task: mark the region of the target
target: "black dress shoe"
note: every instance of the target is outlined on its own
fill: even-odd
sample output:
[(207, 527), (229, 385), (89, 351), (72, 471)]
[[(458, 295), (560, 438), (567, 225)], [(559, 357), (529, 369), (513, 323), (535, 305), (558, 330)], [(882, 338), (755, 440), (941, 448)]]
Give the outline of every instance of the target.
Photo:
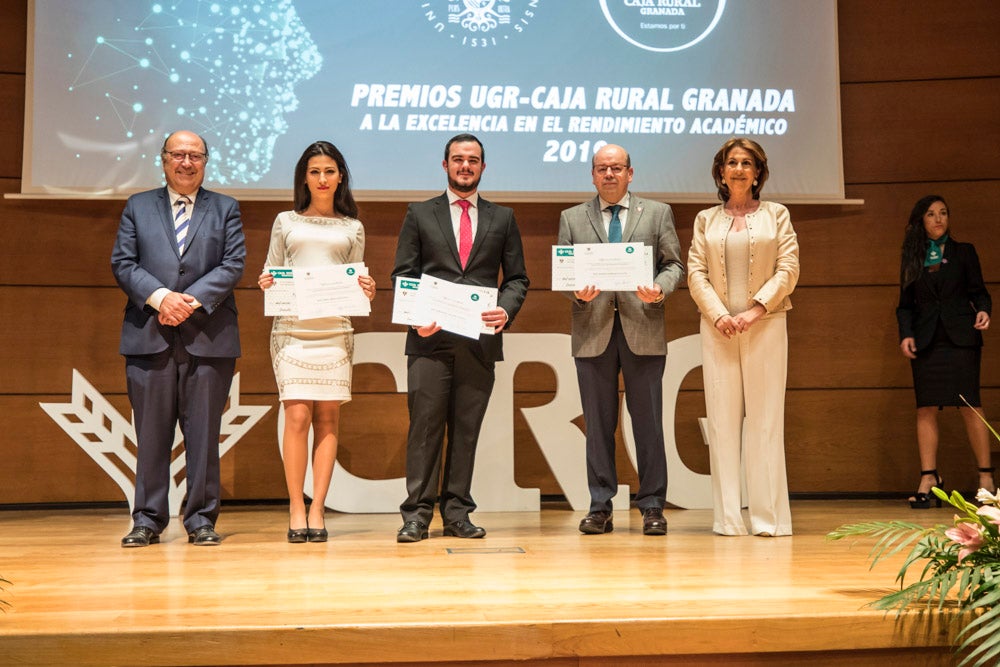
[(327, 542), (328, 538), (328, 532), (326, 527), (319, 529), (308, 528), (307, 531), (308, 542)]
[(212, 526), (207, 525), (198, 528), (189, 534), (189, 542), (196, 546), (217, 546), (221, 544), (222, 538), (214, 529)]
[(610, 512), (600, 511), (588, 513), (586, 517), (580, 522), (579, 529), (581, 533), (588, 534), (601, 534), (613, 532), (613, 522)]
[(308, 534), (309, 530), (306, 528), (300, 528), (292, 529), (290, 526), (287, 532), (287, 541), (290, 543), (306, 543), (308, 540)]
[(151, 544), (156, 544), (160, 542), (159, 536), (155, 534), (153, 530), (144, 526), (135, 526), (121, 541), (122, 548), (145, 547)]
[(460, 520), (447, 524), (444, 528), (444, 536), (463, 538), (483, 538), (486, 534), (486, 530), (473, 524), (467, 520)]
[(664, 516), (661, 508), (654, 507), (642, 510), (643, 524), (643, 535), (659, 536), (667, 534), (667, 522)]
[(420, 541), (428, 538), (428, 528), (426, 524), (416, 521), (406, 521), (397, 533), (397, 542), (402, 543), (411, 543)]

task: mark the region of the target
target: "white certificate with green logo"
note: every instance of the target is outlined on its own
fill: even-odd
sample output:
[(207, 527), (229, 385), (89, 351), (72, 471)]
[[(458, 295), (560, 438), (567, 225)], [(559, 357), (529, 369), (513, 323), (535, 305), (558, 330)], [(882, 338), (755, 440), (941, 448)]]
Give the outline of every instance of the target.
[(274, 279), (273, 285), (264, 291), (264, 315), (269, 317), (278, 316), (293, 316), (297, 314), (297, 309), (294, 286), (294, 280), (291, 267), (267, 267), (267, 271)]
[(497, 308), (498, 291), (497, 287), (484, 287), (454, 283), (425, 274), (420, 278), (420, 285), (417, 295), (417, 317), (420, 324), (426, 325), (435, 322), (444, 330), (471, 338), (477, 338), (482, 334), (493, 334), (494, 330), (482, 321), (482, 313)]
[(599, 243), (595, 244), (574, 244), (574, 290), (580, 290), (591, 285), (603, 291), (636, 291), (638, 286), (651, 286), (653, 282), (652, 253), (643, 243)]
[(554, 291), (572, 291), (576, 289), (575, 275), (574, 250), (574, 246), (564, 246), (552, 245), (552, 266), (551, 289)]
[(420, 285), (421, 279), (398, 276), (395, 283), (392, 318), (392, 323), (418, 326), (428, 324), (419, 317), (417, 297)]
[(359, 275), (368, 275), (368, 268), (362, 263), (347, 264), (316, 267), (293, 267), (294, 288), (298, 319), (304, 320), (335, 316), (368, 316), (371, 311), (370, 301), (364, 293), (358, 281)]

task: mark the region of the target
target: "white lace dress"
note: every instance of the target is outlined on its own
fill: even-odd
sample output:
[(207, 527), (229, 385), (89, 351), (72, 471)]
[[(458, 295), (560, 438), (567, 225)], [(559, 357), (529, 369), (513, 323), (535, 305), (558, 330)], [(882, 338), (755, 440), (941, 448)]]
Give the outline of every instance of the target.
[[(292, 316), (274, 317), (270, 349), (280, 400), (351, 401), (351, 382), (353, 351), (353, 328), (349, 317), (335, 317), (301, 320)], [(334, 265), (363, 261), (365, 238), (363, 224), (356, 219), (339, 217), (335, 218), (303, 216), (293, 211), (279, 213), (273, 225), (266, 266), (312, 267)]]

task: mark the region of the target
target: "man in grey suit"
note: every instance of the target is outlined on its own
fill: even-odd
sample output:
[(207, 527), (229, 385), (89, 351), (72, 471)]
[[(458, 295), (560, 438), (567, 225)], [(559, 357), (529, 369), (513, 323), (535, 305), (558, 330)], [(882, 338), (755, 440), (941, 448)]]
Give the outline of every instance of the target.
[(120, 353), (125, 356), (127, 387), (133, 411), (137, 441), (137, 461), (132, 530), (122, 540), (122, 547), (143, 547), (156, 542), (169, 521), (168, 501), (171, 452), (178, 422), (184, 438), (187, 492), (183, 522), (191, 543), (197, 546), (217, 546), (222, 538), (214, 529), (220, 508), (219, 442), (221, 422), (240, 348), (236, 306), (233, 291), (244, 270), (245, 243), (238, 203), (233, 198), (202, 189), (209, 149), (203, 139), (193, 132), (179, 131), (168, 135), (160, 154), (167, 186), (130, 196), (122, 215), (110, 263), (118, 284), (128, 297), (121, 334)]
[[(521, 237), (511, 209), (488, 202), (477, 194), (485, 162), (483, 144), (472, 134), (459, 134), (447, 142), (442, 165), (448, 177), (448, 190), (436, 198), (409, 205), (398, 240), (393, 278), (428, 275), (460, 284), (495, 287), (501, 274), (497, 308), (482, 312), (482, 321), (495, 332), (473, 339), (442, 330), (436, 323), (410, 329), (407, 336), (409, 425), (406, 463), (407, 497), (400, 508), (404, 523), (397, 533), (397, 542), (410, 543), (426, 539), (440, 482), (439, 503), (446, 537), (482, 538), (487, 532), (468, 519), (475, 506), (471, 490), (476, 444), (494, 384), (494, 363), (502, 359), (502, 331), (511, 325), (525, 298), (529, 282), (525, 269)], [(447, 428), (448, 440), (446, 459), (441, 467), (442, 443)]]
[(600, 534), (613, 531), (612, 500), (616, 492), (615, 437), (619, 414), (618, 377), (621, 372), (635, 440), (640, 485), (635, 500), (643, 518), (644, 535), (665, 535), (668, 526), (662, 511), (665, 502), (667, 478), (662, 415), (662, 382), (667, 350), (664, 321), (664, 298), (676, 289), (684, 274), (671, 208), (665, 204), (640, 198), (627, 190), (634, 174), (629, 155), (622, 147), (608, 144), (596, 152), (592, 161), (592, 180), (599, 194), (592, 200), (561, 212), (558, 240), (559, 245), (618, 242), (639, 242), (653, 248), (654, 278), (652, 286), (638, 285), (635, 292), (602, 292), (592, 285), (568, 295), (572, 300), (572, 353), (575, 359), (586, 429), (586, 452), (588, 483), (591, 496), (590, 511), (578, 527), (583, 534)]

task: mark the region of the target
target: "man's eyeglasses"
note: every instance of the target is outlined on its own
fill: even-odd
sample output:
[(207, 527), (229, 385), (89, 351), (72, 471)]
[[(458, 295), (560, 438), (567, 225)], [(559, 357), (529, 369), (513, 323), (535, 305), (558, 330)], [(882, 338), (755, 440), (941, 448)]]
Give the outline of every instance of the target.
[(206, 161), (208, 156), (204, 153), (196, 153), (174, 152), (164, 151), (162, 155), (168, 157), (171, 161), (180, 163), (187, 159), (193, 164), (198, 164)]
[(621, 174), (628, 168), (621, 165), (609, 165), (605, 166), (593, 166), (594, 173), (603, 174), (610, 170), (612, 174), (616, 176)]

